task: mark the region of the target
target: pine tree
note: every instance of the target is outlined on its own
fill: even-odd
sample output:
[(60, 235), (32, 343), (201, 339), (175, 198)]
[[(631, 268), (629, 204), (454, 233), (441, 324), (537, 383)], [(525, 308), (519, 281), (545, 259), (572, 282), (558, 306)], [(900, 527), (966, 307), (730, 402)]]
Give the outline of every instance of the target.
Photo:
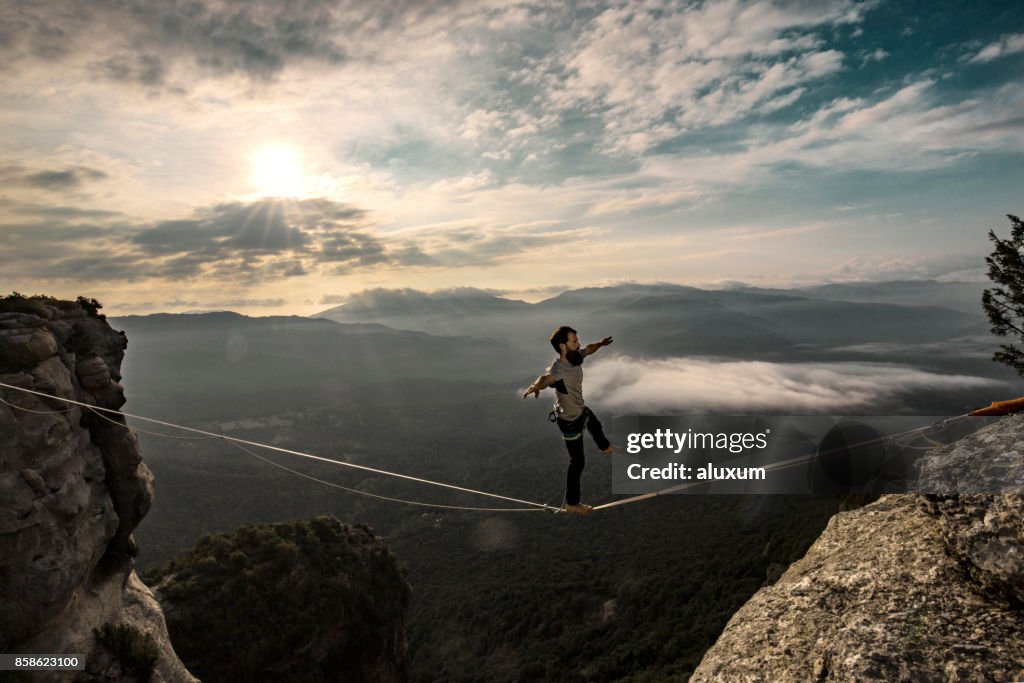
[[(986, 261), (989, 266), (988, 276), (996, 286), (985, 290), (982, 297), (982, 304), (991, 324), (991, 331), (998, 336), (1018, 335), (1024, 343), (1024, 221), (1013, 215), (1008, 215), (1011, 225), (1011, 237), (1006, 240), (1000, 239), (993, 230), (989, 232), (989, 237), (995, 245), (995, 249)], [(1008, 365), (1024, 378), (1024, 351), (1011, 343), (1000, 346), (1000, 350), (993, 354), (993, 360)]]

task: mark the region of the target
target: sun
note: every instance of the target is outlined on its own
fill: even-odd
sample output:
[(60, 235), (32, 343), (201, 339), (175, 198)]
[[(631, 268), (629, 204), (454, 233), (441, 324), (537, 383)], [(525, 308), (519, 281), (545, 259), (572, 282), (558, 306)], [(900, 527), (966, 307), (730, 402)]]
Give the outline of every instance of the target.
[(274, 144), (265, 146), (255, 151), (249, 158), (251, 168), (250, 179), (262, 195), (272, 197), (297, 197), (305, 192), (304, 174), (299, 153), (294, 147), (286, 144)]

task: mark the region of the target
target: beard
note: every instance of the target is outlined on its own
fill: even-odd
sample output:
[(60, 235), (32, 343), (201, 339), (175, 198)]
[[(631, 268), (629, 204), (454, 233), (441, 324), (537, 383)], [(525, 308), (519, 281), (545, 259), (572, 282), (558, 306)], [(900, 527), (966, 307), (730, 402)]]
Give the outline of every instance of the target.
[(582, 364), (584, 358), (582, 354), (579, 350), (567, 350), (566, 354), (566, 358), (572, 366), (578, 366)]

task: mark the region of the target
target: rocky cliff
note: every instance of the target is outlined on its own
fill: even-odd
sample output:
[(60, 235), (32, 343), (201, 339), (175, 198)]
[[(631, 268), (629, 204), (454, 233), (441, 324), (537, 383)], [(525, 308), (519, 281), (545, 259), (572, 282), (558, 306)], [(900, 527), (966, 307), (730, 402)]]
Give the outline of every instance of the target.
[[(804, 557), (789, 568), (775, 584), (760, 591), (735, 614), (714, 646), (708, 651), (690, 681), (1024, 681), (1024, 499), (1019, 495), (903, 495), (888, 495), (865, 507), (836, 515)], [(1024, 437), (1024, 416), (1011, 416), (925, 458), (924, 477), (930, 468), (960, 468), (964, 462), (1000, 462), (993, 475), (1019, 489), (1024, 479), (1020, 453)], [(971, 486), (988, 486), (977, 478), (984, 468), (971, 467)]]
[[(85, 654), (87, 670), (76, 674), (39, 675), (36, 679), (195, 681), (174, 653), (158, 603), (132, 570), (136, 548), (132, 534), (152, 502), (152, 475), (142, 462), (137, 442), (118, 416), (105, 420), (85, 408), (0, 387), (0, 589), (0, 653)], [(0, 300), (0, 382), (105, 408), (118, 409), (125, 403), (119, 372), (127, 341), (123, 334), (113, 331), (90, 301), (70, 302), (12, 296)]]

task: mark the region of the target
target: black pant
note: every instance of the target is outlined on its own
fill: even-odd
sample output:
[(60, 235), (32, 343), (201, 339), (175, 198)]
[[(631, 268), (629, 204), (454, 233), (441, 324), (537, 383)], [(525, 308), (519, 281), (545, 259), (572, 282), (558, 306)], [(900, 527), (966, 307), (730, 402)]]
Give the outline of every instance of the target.
[(566, 476), (566, 482), (565, 501), (567, 505), (575, 505), (579, 503), (581, 498), (580, 479), (585, 466), (583, 434), (585, 430), (589, 431), (599, 449), (603, 451), (609, 447), (610, 443), (604, 434), (602, 426), (594, 413), (588, 408), (584, 408), (583, 414), (575, 420), (570, 421), (557, 418), (557, 423), (567, 448), (570, 459)]

